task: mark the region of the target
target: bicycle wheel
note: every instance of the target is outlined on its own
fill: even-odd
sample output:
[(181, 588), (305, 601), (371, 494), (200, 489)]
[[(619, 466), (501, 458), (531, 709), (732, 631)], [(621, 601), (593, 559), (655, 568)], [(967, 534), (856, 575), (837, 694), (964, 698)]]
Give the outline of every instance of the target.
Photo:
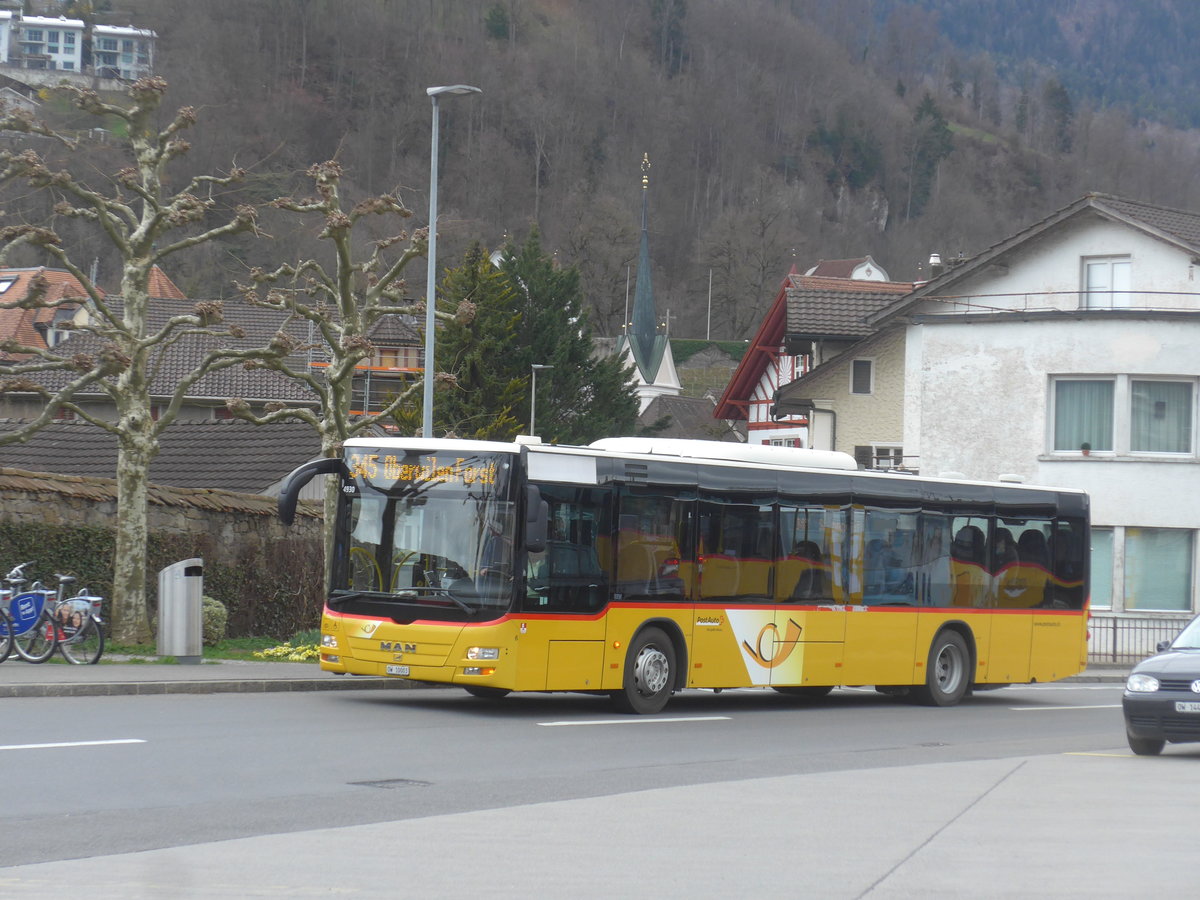
[(79, 665), (88, 665), (97, 663), (103, 653), (104, 645), (104, 638), (102, 629), (96, 619), (88, 617), (74, 635), (61, 639), (58, 646), (65, 658), (71, 663)]
[(6, 609), (0, 606), (0, 662), (5, 661), (11, 653), (13, 645), (13, 623)]
[(54, 652), (57, 642), (56, 628), (47, 615), (43, 612), (32, 627), (20, 634), (14, 636), (14, 647), (21, 658), (32, 663), (41, 663), (48, 659)]

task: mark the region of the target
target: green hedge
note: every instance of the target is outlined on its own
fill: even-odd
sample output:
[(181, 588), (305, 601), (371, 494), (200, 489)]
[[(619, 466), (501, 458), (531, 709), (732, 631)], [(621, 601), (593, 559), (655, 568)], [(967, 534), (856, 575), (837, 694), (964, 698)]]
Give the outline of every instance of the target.
[[(322, 606), (323, 552), (318, 539), (296, 539), (259, 548), (225, 544), (205, 535), (157, 534), (149, 537), (147, 552), (147, 604), (152, 620), (157, 612), (158, 571), (176, 562), (195, 557), (204, 559), (204, 593), (223, 603), (228, 611), (228, 633), (230, 637), (264, 636), (283, 640), (300, 630), (318, 626)], [(26, 571), (30, 579), (53, 584), (54, 572), (76, 575), (78, 582), (108, 600), (112, 596), (114, 533), (111, 529), (89, 526), (20, 525), (0, 520), (0, 575), (21, 562), (34, 561)]]

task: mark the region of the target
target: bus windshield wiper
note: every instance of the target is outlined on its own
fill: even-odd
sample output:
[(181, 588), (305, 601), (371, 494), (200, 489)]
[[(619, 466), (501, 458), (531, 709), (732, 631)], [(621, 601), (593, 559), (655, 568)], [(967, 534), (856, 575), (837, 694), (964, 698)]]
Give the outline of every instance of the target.
[(332, 591), (328, 603), (335, 606), (347, 601), (359, 599), (370, 599), (382, 601), (415, 600), (422, 596), (436, 595), (446, 597), (465, 612), (474, 613), (479, 611), (465, 602), (452, 592), (450, 588), (440, 587), (423, 587), (401, 590), (393, 593), (377, 591)]
[(387, 596), (408, 599), (417, 599), (423, 595), (445, 596), (461, 609), (469, 613), (475, 613), (479, 611), (464, 601), (448, 587), (421, 587), (402, 590)]
[(371, 598), (372, 599), (384, 599), (389, 598), (393, 595), (377, 591), (369, 591), (361, 590), (357, 591), (339, 590), (330, 591), (328, 601), (331, 605), (357, 599)]

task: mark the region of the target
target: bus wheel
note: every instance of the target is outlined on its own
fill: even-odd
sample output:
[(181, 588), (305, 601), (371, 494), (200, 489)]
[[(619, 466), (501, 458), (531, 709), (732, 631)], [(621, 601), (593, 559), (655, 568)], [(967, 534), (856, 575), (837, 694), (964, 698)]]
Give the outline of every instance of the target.
[(464, 690), (473, 697), (492, 700), (498, 700), (507, 696), (511, 692), (507, 689), (503, 689), (485, 686), (475, 685), (464, 686)]
[(966, 694), (970, 685), (969, 653), (965, 640), (958, 632), (947, 629), (938, 633), (931, 645), (926, 667), (926, 683), (912, 688), (912, 696), (919, 703), (932, 706), (951, 706), (959, 702)]
[(792, 697), (808, 699), (818, 699), (826, 696), (833, 690), (833, 686), (794, 686), (790, 687), (772, 687), (775, 692)]
[(666, 634), (658, 628), (647, 628), (640, 632), (630, 646), (626, 657), (622, 690), (613, 693), (612, 697), (615, 705), (620, 711), (635, 714), (651, 714), (659, 712), (666, 704), (674, 687), (676, 664), (674, 645)]

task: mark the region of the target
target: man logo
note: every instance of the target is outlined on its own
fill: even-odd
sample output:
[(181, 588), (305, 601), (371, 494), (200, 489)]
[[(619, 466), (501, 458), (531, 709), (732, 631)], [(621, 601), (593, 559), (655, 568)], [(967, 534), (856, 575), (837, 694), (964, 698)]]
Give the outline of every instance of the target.
[(380, 651), (399, 653), (415, 653), (418, 646), (414, 643), (393, 642), (387, 641), (380, 641)]

